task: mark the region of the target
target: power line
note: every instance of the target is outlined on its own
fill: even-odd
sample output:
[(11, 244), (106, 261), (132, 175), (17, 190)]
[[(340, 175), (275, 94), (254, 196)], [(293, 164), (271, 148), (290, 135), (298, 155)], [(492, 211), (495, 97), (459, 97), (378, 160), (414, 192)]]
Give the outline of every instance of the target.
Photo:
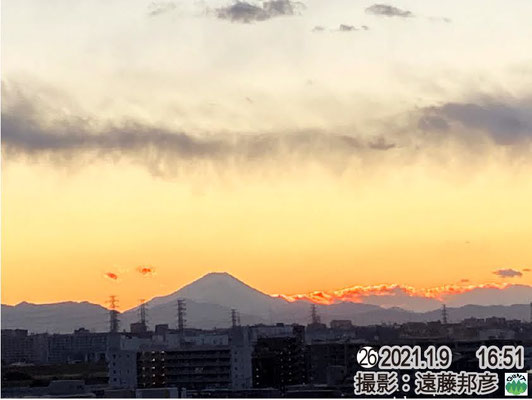
[(448, 323), (448, 312), (445, 304), (443, 304), (442, 311), (442, 323), (445, 325), (449, 324)]
[(178, 329), (181, 334), (183, 334), (186, 326), (186, 318), (185, 320), (186, 314), (186, 303), (185, 299), (178, 299), (177, 301), (178, 321)]
[(143, 327), (147, 329), (147, 309), (145, 299), (139, 299), (140, 303), (139, 312), (140, 322), (143, 326)]
[(312, 304), (311, 309), (311, 323), (314, 324), (319, 324), (321, 320), (320, 316), (318, 315), (317, 308), (316, 304)]
[(236, 309), (232, 309), (231, 311), (231, 315), (232, 327), (236, 327), (240, 325), (240, 316), (239, 312)]
[(117, 333), (119, 329), (119, 319), (118, 317), (119, 313), (117, 310), (118, 304), (118, 300), (116, 296), (114, 295), (110, 295), (108, 302), (110, 306), (109, 309), (109, 332), (113, 333)]

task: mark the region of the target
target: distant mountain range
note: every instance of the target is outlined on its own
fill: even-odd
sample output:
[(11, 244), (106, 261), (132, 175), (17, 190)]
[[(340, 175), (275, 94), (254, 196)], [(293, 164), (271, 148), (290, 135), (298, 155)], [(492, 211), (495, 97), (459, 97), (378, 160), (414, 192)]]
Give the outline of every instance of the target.
[[(311, 303), (305, 300), (291, 302), (265, 294), (249, 286), (227, 273), (210, 273), (169, 295), (155, 298), (147, 303), (148, 323), (152, 327), (156, 324), (167, 323), (172, 327), (176, 326), (177, 298), (186, 298), (187, 314), (187, 326), (199, 328), (229, 327), (231, 320), (231, 309), (238, 310), (242, 324), (271, 323), (280, 322), (305, 324), (309, 322)], [(2, 328), (20, 328), (35, 332), (66, 333), (82, 327), (95, 331), (106, 331), (108, 327), (108, 310), (102, 306), (85, 302), (68, 302), (40, 305), (23, 302), (15, 306), (2, 305)], [(431, 311), (417, 312), (397, 307), (386, 308), (373, 304), (341, 302), (330, 305), (318, 305), (317, 309), (323, 322), (327, 323), (335, 319), (348, 319), (359, 325), (367, 325), (385, 323), (401, 323), (411, 321), (438, 321), (442, 315), (438, 304), (431, 303), (438, 308)], [(494, 316), (514, 319), (527, 320), (530, 314), (530, 304), (508, 305), (465, 305), (448, 309), (450, 322), (472, 317), (484, 318)], [(128, 329), (130, 323), (138, 321), (138, 307), (125, 311), (120, 316), (121, 328)], [(499, 301), (495, 293), (489, 293), (494, 302)], [(487, 296), (482, 292), (482, 299)]]

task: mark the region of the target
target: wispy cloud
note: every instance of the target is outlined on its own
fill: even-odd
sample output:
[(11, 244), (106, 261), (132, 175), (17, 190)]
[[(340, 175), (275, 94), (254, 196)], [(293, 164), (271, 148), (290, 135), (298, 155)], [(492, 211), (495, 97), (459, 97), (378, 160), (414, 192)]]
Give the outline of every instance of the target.
[(226, 166), (247, 168), (253, 165), (261, 168), (294, 165), (303, 166), (303, 162), (315, 162), (333, 171), (344, 171), (352, 161), (373, 158), (385, 162), (411, 161), (423, 151), (439, 151), (444, 158), (445, 151), (441, 144), (447, 141), (463, 148), (465, 152), (475, 151), (482, 146), (488, 151), (496, 146), (506, 147), (513, 146), (522, 154), (527, 154), (527, 144), (532, 144), (532, 100), (528, 98), (515, 98), (502, 101), (485, 100), (474, 102), (451, 102), (410, 111), (407, 118), (383, 120), (368, 133), (354, 128), (332, 129), (280, 130), (264, 132), (189, 132), (158, 125), (150, 125), (133, 120), (109, 122), (95, 120), (71, 111), (67, 113), (53, 109), (25, 96), (5, 90), (2, 117), (2, 149), (8, 161), (18, 157), (55, 163), (88, 162), (98, 159), (115, 161), (123, 158), (146, 167), (155, 176), (172, 176), (183, 167), (216, 163), (220, 172)]
[(449, 18), (445, 17), (428, 17), (429, 20), (433, 22), (451, 23), (453, 21)]
[(176, 4), (173, 2), (169, 1), (167, 2), (152, 2), (148, 7), (148, 14), (150, 17), (154, 17), (160, 15), (170, 12), (176, 9)]
[(368, 143), (368, 145), (371, 149), (380, 150), (389, 150), (394, 148), (398, 146), (397, 145), (396, 143), (388, 142), (385, 138), (381, 136), (374, 139)]
[(343, 158), (355, 156), (370, 152), (380, 152), (393, 149), (394, 145), (383, 138), (368, 139), (360, 136), (314, 130), (291, 132), (276, 132), (248, 134), (240, 133), (194, 134), (165, 128), (149, 126), (133, 121), (120, 123), (106, 124), (79, 116), (59, 117), (50, 122), (43, 122), (37, 106), (29, 102), (5, 109), (2, 116), (2, 147), (7, 159), (18, 156), (36, 159), (43, 156), (52, 161), (69, 161), (85, 155), (104, 159), (108, 157), (115, 160), (119, 157), (128, 157), (147, 166), (155, 175), (162, 175), (170, 169), (184, 163), (191, 163), (204, 161), (235, 164), (289, 160), (299, 161), (312, 160), (327, 163), (334, 163)]
[(393, 6), (384, 4), (375, 4), (365, 9), (366, 13), (380, 16), (393, 17), (400, 17), (405, 18), (414, 17), (414, 15), (411, 11), (403, 10)]
[(496, 275), (503, 278), (509, 278), (520, 277), (523, 275), (520, 271), (509, 268), (510, 269), (500, 269), (493, 272)]

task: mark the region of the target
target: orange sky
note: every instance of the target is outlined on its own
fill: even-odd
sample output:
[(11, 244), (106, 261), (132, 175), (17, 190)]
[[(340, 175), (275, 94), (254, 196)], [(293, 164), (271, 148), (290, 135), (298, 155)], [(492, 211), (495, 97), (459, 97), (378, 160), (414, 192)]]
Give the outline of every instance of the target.
[[(532, 222), (529, 212), (532, 184), (525, 176), (491, 173), (489, 179), (480, 173), (472, 183), (431, 181), (429, 172), (403, 172), (353, 186), (350, 181), (313, 174), (312, 179), (287, 177), (274, 183), (257, 181), (234, 182), (229, 188), (211, 187), (195, 188), (178, 180), (155, 179), (136, 167), (101, 164), (73, 172), (62, 172), (15, 162), (3, 169), (2, 226), (2, 301), (11, 304), (22, 301), (47, 302), (66, 300), (86, 300), (103, 303), (109, 294), (119, 295), (121, 307), (131, 307), (140, 299), (169, 293), (210, 271), (226, 271), (266, 293), (305, 293), (317, 290), (335, 290), (356, 285), (401, 284), (420, 289), (459, 283), (464, 278), (475, 284), (498, 282), (532, 283), (530, 273), (519, 278), (503, 279), (492, 273), (501, 268), (524, 269), (532, 264), (532, 256), (528, 238), (532, 236)], [(155, 273), (144, 275), (138, 272), (139, 266), (153, 266)], [(105, 278), (107, 271), (119, 275), (117, 280)]]

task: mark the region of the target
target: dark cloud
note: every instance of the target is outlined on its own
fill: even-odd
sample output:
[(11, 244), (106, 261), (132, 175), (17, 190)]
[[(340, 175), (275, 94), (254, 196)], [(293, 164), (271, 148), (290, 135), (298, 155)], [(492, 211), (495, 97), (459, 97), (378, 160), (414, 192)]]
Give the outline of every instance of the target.
[(453, 21), (449, 18), (445, 17), (428, 17), (429, 20), (433, 22), (451, 23)]
[(148, 15), (152, 17), (153, 17), (170, 12), (176, 9), (176, 4), (172, 2), (152, 2), (148, 7)]
[(464, 278), (459, 281), (462, 283), (466, 283), (470, 282), (470, 280), (465, 278)]
[(422, 130), (449, 131), (452, 125), (458, 125), (458, 127), (485, 133), (496, 143), (502, 145), (510, 145), (520, 142), (525, 139), (532, 139), (532, 101), (528, 100), (506, 103), (489, 101), (481, 103), (455, 103), (451, 102), (440, 106), (425, 109), (419, 121), (418, 125)]
[(400, 17), (405, 18), (414, 17), (414, 15), (411, 11), (405, 10), (400, 9), (396, 7), (384, 4), (375, 4), (365, 9), (366, 13), (375, 15), (391, 17)]
[(81, 120), (77, 121), (64, 121), (53, 126), (42, 126), (35, 121), (24, 119), (17, 115), (5, 114), (2, 117), (2, 134), (3, 144), (5, 148), (30, 154), (45, 152), (71, 152), (89, 150), (96, 150), (104, 152), (110, 152), (115, 150), (126, 151), (136, 151), (142, 149), (164, 149), (182, 157), (190, 157), (215, 156), (225, 151), (225, 143), (213, 139), (207, 140), (198, 139), (183, 133), (165, 131), (165, 130), (149, 128), (132, 122), (126, 123), (119, 127), (113, 126), (96, 133), (90, 132), (90, 125)]
[(215, 11), (218, 18), (240, 23), (248, 23), (267, 20), (279, 16), (289, 16), (294, 15), (303, 7), (302, 3), (289, 0), (273, 0), (263, 2), (260, 6), (248, 2), (238, 1), (231, 5), (219, 8)]
[(358, 29), (355, 26), (351, 25), (341, 24), (338, 30), (342, 32), (346, 32), (355, 31)]
[(523, 274), (519, 271), (512, 269), (500, 269), (492, 272), (500, 277), (507, 278), (517, 277), (521, 277), (522, 275)]
[(39, 101), (32, 100), (23, 92), (3, 90), (2, 135), (2, 150), (7, 160), (18, 158), (56, 163), (82, 164), (100, 159), (115, 161), (123, 158), (147, 167), (155, 175), (173, 175), (183, 167), (215, 162), (217, 166), (230, 165), (236, 167), (274, 168), (278, 165), (295, 166), (307, 162), (315, 162), (328, 169), (344, 171), (352, 160), (370, 161), (384, 158), (409, 160), (425, 151), (438, 151), (447, 140), (463, 145), (465, 151), (482, 148), (490, 141), (496, 145), (517, 145), (511, 148), (528, 157), (526, 138), (532, 139), (531, 108), (527, 108), (530, 100), (514, 99), (506, 104), (490, 102), (478, 103), (449, 103), (415, 110), (405, 118), (384, 120), (377, 125), (369, 128), (372, 133), (360, 133), (356, 130), (338, 131), (318, 129), (308, 130), (275, 131), (258, 133), (224, 132), (203, 133), (182, 131), (162, 126), (151, 126), (132, 120), (110, 123), (79, 116), (63, 107), (54, 108), (57, 103), (53, 98), (41, 97)]
[(253, 21), (262, 21), (271, 18), (265, 11), (262, 7), (259, 7), (248, 3), (242, 2), (238, 2), (230, 6), (219, 8), (216, 12), (219, 19), (226, 19), (235, 22), (249, 23)]
[[(369, 30), (369, 27), (365, 25), (360, 26), (360, 28), (355, 27), (357, 26), (345, 24), (340, 24), (337, 29), (333, 29), (330, 31), (335, 32), (353, 32), (357, 31), (362, 30), (366, 31)], [(326, 28), (322, 26), (315, 26), (312, 31), (315, 32), (322, 32), (326, 30)]]
[(367, 143), (369, 148), (376, 150), (388, 150), (392, 149), (396, 147), (396, 144), (394, 143), (387, 142), (385, 138), (383, 137), (379, 137)]
[(448, 131), (450, 128), (448, 122), (443, 118), (437, 115), (427, 114), (429, 115), (422, 115), (418, 122), (418, 127), (425, 131), (435, 130), (436, 131)]
[(309, 131), (251, 134), (236, 134), (198, 135), (127, 121), (121, 124), (107, 125), (79, 117), (57, 118), (51, 123), (42, 122), (40, 114), (32, 104), (25, 103), (12, 107), (5, 107), (2, 116), (2, 148), (7, 159), (14, 157), (26, 157), (33, 160), (43, 156), (52, 162), (71, 161), (84, 156), (116, 160), (123, 156), (148, 166), (151, 172), (157, 175), (164, 174), (177, 165), (208, 161), (213, 162), (243, 163), (259, 161), (266, 163), (270, 161), (276, 163), (281, 159), (297, 161), (312, 160), (332, 166), (342, 160), (378, 150), (388, 150), (393, 148), (382, 139), (370, 141), (350, 135), (320, 131)]

